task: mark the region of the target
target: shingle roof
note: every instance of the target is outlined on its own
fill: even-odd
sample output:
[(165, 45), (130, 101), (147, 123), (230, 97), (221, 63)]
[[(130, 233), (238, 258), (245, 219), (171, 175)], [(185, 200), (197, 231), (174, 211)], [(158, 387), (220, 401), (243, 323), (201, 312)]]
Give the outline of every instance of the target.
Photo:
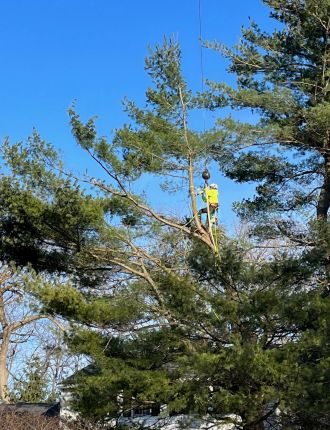
[(14, 404), (0, 404), (0, 412), (14, 412), (20, 414), (28, 414), (34, 416), (39, 416), (54, 417), (59, 416), (60, 410), (60, 403), (54, 403), (50, 404), (42, 403), (27, 403), (22, 402)]

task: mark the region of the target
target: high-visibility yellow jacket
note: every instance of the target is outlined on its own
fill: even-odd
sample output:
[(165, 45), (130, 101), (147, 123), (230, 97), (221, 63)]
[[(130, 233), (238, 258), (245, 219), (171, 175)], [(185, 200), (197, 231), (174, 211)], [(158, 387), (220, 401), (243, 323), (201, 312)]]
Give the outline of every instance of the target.
[(218, 190), (216, 189), (206, 187), (204, 190), (203, 196), (202, 197), (205, 202), (209, 201), (208, 202), (208, 203), (214, 205), (218, 205)]

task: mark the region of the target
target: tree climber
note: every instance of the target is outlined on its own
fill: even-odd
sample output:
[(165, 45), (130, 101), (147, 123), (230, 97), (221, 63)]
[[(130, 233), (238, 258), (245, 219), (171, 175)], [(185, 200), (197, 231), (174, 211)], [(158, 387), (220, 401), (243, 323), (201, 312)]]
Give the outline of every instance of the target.
[[(207, 214), (207, 224), (208, 228), (211, 224), (216, 222), (216, 218), (215, 218), (217, 210), (218, 210), (218, 188), (217, 184), (213, 183), (209, 187), (206, 181), (204, 189), (201, 192), (203, 201), (207, 203), (207, 206), (199, 210), (198, 213), (199, 218), (201, 221), (202, 214)], [(208, 217), (210, 217), (209, 221)]]

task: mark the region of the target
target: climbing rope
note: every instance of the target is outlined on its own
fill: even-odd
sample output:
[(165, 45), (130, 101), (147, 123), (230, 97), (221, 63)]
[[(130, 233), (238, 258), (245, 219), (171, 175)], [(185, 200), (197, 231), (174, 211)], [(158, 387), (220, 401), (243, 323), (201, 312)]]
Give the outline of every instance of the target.
[[(203, 41), (202, 32), (202, 21), (201, 4), (201, 0), (198, 0), (198, 8), (199, 28), (199, 32), (200, 52), (200, 60), (201, 80), (201, 91), (203, 94), (204, 90), (204, 71), (203, 46), (202, 39)], [(205, 110), (204, 108), (203, 110), (203, 131), (205, 132), (206, 127)]]
[(207, 214), (208, 230), (208, 231), (212, 244), (213, 244), (216, 256), (219, 256), (219, 245), (217, 219), (216, 213), (217, 211), (215, 210), (211, 218), (209, 198), (206, 193)]

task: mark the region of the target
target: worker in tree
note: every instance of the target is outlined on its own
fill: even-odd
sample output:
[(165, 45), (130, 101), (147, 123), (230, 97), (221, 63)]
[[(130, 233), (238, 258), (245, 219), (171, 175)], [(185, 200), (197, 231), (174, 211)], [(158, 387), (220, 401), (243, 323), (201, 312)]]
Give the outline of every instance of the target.
[(207, 224), (208, 226), (214, 222), (215, 222), (215, 218), (216, 212), (218, 209), (218, 188), (217, 184), (213, 183), (210, 186), (206, 185), (202, 191), (202, 197), (203, 201), (207, 203), (208, 206), (205, 207), (199, 210), (198, 214), (201, 221), (202, 214), (207, 214), (207, 217), (209, 212), (210, 219)]

